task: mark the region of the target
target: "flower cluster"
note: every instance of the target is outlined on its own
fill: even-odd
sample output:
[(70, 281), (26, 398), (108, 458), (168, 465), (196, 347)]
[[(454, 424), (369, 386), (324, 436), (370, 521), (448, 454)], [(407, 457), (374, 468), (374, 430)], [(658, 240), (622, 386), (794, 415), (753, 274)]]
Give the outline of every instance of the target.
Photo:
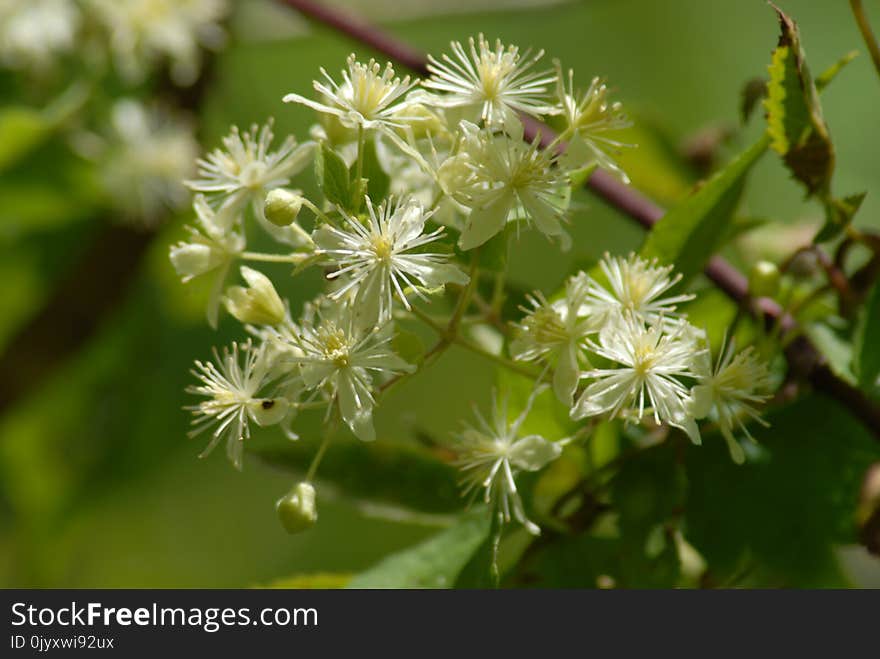
[(710, 416), (717, 422), (736, 462), (744, 461), (744, 452), (732, 432), (736, 425), (751, 439), (741, 419), (747, 417), (758, 419), (756, 407), (765, 401), (770, 378), (767, 368), (751, 347), (735, 355), (732, 346), (723, 349), (714, 370), (705, 333), (687, 322), (687, 317), (676, 308), (694, 296), (667, 294), (681, 278), (673, 275), (671, 266), (662, 266), (634, 255), (624, 258), (606, 255), (599, 264), (603, 283), (581, 271), (569, 279), (562, 298), (550, 303), (537, 293), (523, 319), (516, 324), (517, 336), (512, 345), (513, 357), (522, 360), (544, 360), (554, 371), (553, 386), (559, 401), (569, 407), (572, 420), (596, 417), (619, 418), (637, 423), (648, 417), (656, 424), (681, 428), (696, 445), (701, 442), (697, 421)]
[[(605, 134), (626, 126), (618, 104), (609, 102), (607, 87), (595, 79), (583, 94), (575, 90), (572, 73), (540, 66), (541, 56), (480, 37), (452, 45), (452, 54), (431, 59), (426, 81), (397, 76), (392, 66), (350, 57), (338, 78), (323, 70), (314, 84), (315, 97), (290, 92), (282, 100), (314, 109), (320, 117), (305, 142), (288, 136), (275, 146), (272, 124), (232, 130), (217, 149), (198, 161), (198, 175), (185, 183), (195, 194), (196, 225), (171, 250), (171, 260), (182, 280), (213, 277), (207, 317), (216, 327), (221, 304), (252, 337), (216, 356), (217, 365), (197, 363), (196, 432), (214, 429), (206, 453), (225, 436), (229, 456), (238, 467), (250, 425), (281, 425), (292, 439), (295, 415), (303, 408), (326, 408), (327, 421), (337, 417), (362, 441), (376, 438), (372, 414), (387, 386), (413, 373), (457, 338), (461, 323), (490, 323), (470, 312), (489, 306), (479, 296), (481, 247), (493, 240), (499, 245), (529, 227), (567, 247), (565, 227), (574, 175), (596, 165), (622, 174), (612, 158), (619, 143)], [(752, 351), (724, 356), (713, 370), (704, 333), (691, 326), (677, 307), (692, 297), (672, 290), (679, 282), (671, 268), (633, 256), (623, 259), (606, 257), (595, 277), (582, 272), (570, 278), (559, 296), (530, 295), (507, 348), (512, 360), (496, 353), (492, 357), (522, 371), (513, 359), (543, 364), (528, 402), (509, 419), (507, 396), (494, 397), (492, 415), (460, 433), (454, 447), (468, 493), (480, 490), (504, 520), (515, 519), (536, 534), (516, 485), (517, 473), (540, 470), (560, 455), (569, 438), (547, 438), (522, 431), (536, 395), (550, 387), (575, 421), (592, 417), (645, 420), (682, 429), (698, 443), (697, 420), (711, 416), (737, 451), (733, 432), (763, 399), (764, 368)], [(256, 263), (293, 264), (295, 275), (310, 266), (322, 267), (327, 286), (314, 301), (285, 301), (268, 274), (252, 267)], [(400, 318), (423, 322), (440, 335), (438, 344), (410, 364), (395, 352), (395, 325)], [(314, 492), (307, 479), (278, 506), (289, 528), (304, 528), (315, 521)], [(526, 118), (562, 122), (559, 134), (524, 139)], [(247, 250), (253, 224), (279, 245), (279, 254)], [(293, 186), (307, 168), (316, 172), (323, 198), (310, 198)], [(308, 499), (308, 512), (302, 519), (290, 512)], [(228, 284), (237, 268), (246, 285)]]

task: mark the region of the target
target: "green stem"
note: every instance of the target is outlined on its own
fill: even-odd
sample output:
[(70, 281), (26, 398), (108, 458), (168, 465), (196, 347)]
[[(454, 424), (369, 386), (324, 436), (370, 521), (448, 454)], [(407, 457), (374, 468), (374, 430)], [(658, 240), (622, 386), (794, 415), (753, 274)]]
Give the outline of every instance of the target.
[[(303, 203), (306, 207), (314, 213), (316, 217), (328, 224), (332, 224), (328, 216), (317, 206), (309, 200), (304, 198)], [(311, 239), (310, 235), (309, 237), (310, 241)]]
[(240, 258), (251, 261), (298, 264), (305, 260), (311, 254), (295, 253), (287, 255), (279, 254), (268, 254), (257, 252), (246, 252), (240, 253)]
[(416, 317), (430, 327), (441, 336), (441, 342), (445, 341), (459, 346), (484, 358), (494, 362), (511, 371), (532, 379), (537, 379), (537, 374), (530, 369), (520, 365), (502, 356), (488, 351), (457, 334), (449, 335), (448, 329), (417, 308), (413, 307), (412, 312)]
[(330, 433), (328, 432), (325, 436), (319, 448), (312, 461), (304, 480), (309, 483), (313, 480), (322, 459), (330, 442)]
[(880, 76), (880, 45), (874, 35), (862, 4), (862, 0), (850, 0), (852, 11), (867, 48), (869, 52), (875, 68)]
[(365, 144), (365, 132), (362, 124), (358, 124), (358, 146), (356, 166), (356, 181), (358, 184), (363, 177), (363, 167)]
[(463, 290), (458, 300), (454, 311), (445, 332), (450, 340), (456, 335), (459, 324), (463, 315), (469, 306), (479, 278), (479, 272), (478, 268), (479, 260), (479, 248), (474, 250), (471, 262), (469, 274), (469, 280), (466, 286)]

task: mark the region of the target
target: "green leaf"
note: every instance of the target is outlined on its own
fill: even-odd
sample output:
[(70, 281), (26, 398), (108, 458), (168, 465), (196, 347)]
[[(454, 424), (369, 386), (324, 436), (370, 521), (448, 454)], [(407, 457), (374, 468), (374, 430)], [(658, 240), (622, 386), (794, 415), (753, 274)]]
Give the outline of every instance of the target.
[(500, 579), (498, 559), (501, 536), (504, 530), (504, 523), (502, 517), (497, 515), (490, 515), (490, 526), (485, 538), (461, 570), (454, 584), (455, 588), (484, 589), (498, 587)]
[(490, 531), (490, 516), (487, 509), (482, 507), (463, 515), (456, 524), (414, 547), (392, 555), (379, 562), (376, 566), (357, 576), (348, 584), (347, 588), (367, 589), (372, 588), (448, 588), (455, 584), (459, 576), (472, 557), (482, 546)]
[(343, 588), (351, 581), (352, 575), (345, 573), (314, 573), (312, 574), (306, 574), (296, 575), (279, 579), (257, 587), (264, 589), (339, 589)]
[(752, 78), (746, 82), (741, 90), (740, 121), (744, 125), (748, 122), (758, 103), (766, 96), (767, 88), (767, 81), (763, 78)]
[(764, 136), (678, 205), (670, 210), (653, 228), (642, 247), (641, 254), (647, 258), (656, 258), (662, 262), (673, 263), (686, 279), (698, 273), (728, 234), (744, 185), (747, 173), (765, 151), (769, 141), (768, 137)]
[(341, 156), (326, 144), (322, 144), (316, 155), (315, 164), (317, 181), (322, 192), (328, 201), (347, 210), (352, 210), (353, 187), (349, 174), (349, 170)]
[(856, 378), (852, 371), (853, 357), (853, 347), (851, 343), (840, 336), (825, 322), (815, 322), (804, 326), (804, 332), (816, 346), (824, 357), (826, 358), (831, 369), (838, 377), (851, 384), (856, 384)]
[(768, 70), (770, 75), (764, 107), (767, 113), (767, 131), (771, 138), (771, 147), (780, 154), (794, 177), (805, 185), (809, 194), (828, 194), (835, 163), (835, 153), (819, 101), (818, 92), (807, 65), (797, 25), (780, 10), (774, 7), (779, 19), (781, 32), (778, 45), (774, 51)]
[(858, 379), (860, 386), (870, 392), (876, 392), (880, 386), (880, 283), (875, 283), (869, 294), (862, 311), (856, 335), (854, 349), (854, 370)]
[[(461, 510), (463, 504), (456, 481), (457, 475), (455, 469), (421, 446), (379, 440), (371, 443), (340, 440), (333, 443), (322, 461), (318, 480), (330, 481), (348, 495), (432, 513), (447, 513)], [(257, 449), (252, 451), (266, 463), (304, 473), (310, 464), (315, 448), (313, 444), (305, 441), (299, 441), (275, 448)]]
[(767, 417), (771, 427), (753, 429), (760, 445), (745, 445), (750, 460), (740, 467), (731, 462), (720, 435), (705, 435), (702, 447), (688, 447), (685, 462), (689, 487), (685, 509), (685, 536), (706, 559), (714, 582), (723, 582), (747, 560), (757, 586), (804, 587), (842, 586), (846, 584), (835, 557), (834, 546), (856, 542), (855, 512), (862, 480), (869, 465), (880, 459), (880, 443), (843, 408), (827, 398), (813, 394)]
[(842, 231), (849, 225), (861, 206), (867, 193), (863, 192), (840, 199), (829, 197), (825, 203), (826, 219), (825, 224), (813, 240), (817, 243), (829, 241), (839, 236)]
[(0, 171), (5, 170), (39, 145), (51, 134), (52, 126), (45, 118), (41, 112), (25, 107), (9, 107), (0, 112)]
[(836, 62), (821, 73), (815, 80), (815, 84), (818, 91), (822, 92), (833, 80), (842, 69), (858, 56), (858, 51), (854, 50), (847, 53)]
[(479, 264), (480, 269), (489, 272), (505, 272), (507, 268), (511, 240), (515, 233), (516, 228), (514, 223), (509, 223), (503, 230), (493, 237), (480, 247)]
[(390, 177), (382, 168), (377, 157), (375, 139), (368, 139), (365, 144), (363, 156), (363, 176), (368, 182), (366, 191), (369, 195), (374, 204), (377, 204), (387, 196), (390, 188)]

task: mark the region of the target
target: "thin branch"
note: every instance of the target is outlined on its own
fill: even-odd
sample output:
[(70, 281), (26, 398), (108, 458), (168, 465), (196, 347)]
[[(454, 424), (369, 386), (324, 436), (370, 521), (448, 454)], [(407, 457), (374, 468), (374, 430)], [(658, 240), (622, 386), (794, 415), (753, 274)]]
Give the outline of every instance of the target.
[(880, 76), (880, 46), (874, 35), (866, 14), (861, 0), (850, 0), (850, 4), (857, 24), (868, 49), (877, 72)]
[[(798, 336), (784, 351), (793, 373), (808, 380), (815, 389), (833, 398), (843, 405), (880, 440), (880, 407), (859, 390), (834, 374), (817, 348), (805, 336)], [(427, 60), (425, 56), (381, 30), (363, 21), (353, 18), (346, 13), (310, 0), (278, 0), (289, 6), (420, 74), (427, 74)], [(729, 297), (750, 312), (763, 314), (765, 321), (778, 324), (785, 332), (795, 329), (797, 323), (773, 301), (767, 298), (750, 301), (747, 278), (721, 256), (713, 256), (705, 267), (705, 275)], [(597, 169), (586, 182), (588, 188), (608, 204), (637, 222), (645, 229), (650, 229), (664, 216), (664, 210), (633, 189), (621, 183), (606, 172)], [(542, 145), (549, 145), (556, 137), (552, 130), (530, 117), (523, 117), (525, 139), (531, 140), (540, 135)]]

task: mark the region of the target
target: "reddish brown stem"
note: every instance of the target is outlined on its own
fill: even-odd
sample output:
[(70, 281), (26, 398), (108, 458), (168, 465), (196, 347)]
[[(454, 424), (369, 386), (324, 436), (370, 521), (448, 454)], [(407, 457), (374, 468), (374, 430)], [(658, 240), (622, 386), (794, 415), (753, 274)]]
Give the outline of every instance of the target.
[[(806, 337), (800, 335), (790, 343), (785, 353), (793, 373), (808, 380), (815, 389), (835, 399), (863, 423), (880, 441), (880, 407), (868, 398), (858, 389), (838, 377), (831, 371), (822, 355)], [(311, 0), (278, 0), (283, 3), (372, 49), (403, 66), (421, 74), (427, 73), (427, 57), (383, 31), (363, 21), (353, 18), (346, 13)], [(730, 298), (750, 311), (762, 313), (767, 320), (779, 323), (784, 331), (793, 330), (797, 323), (774, 302), (766, 298), (750, 301), (747, 278), (721, 256), (713, 256), (705, 269), (706, 276)], [(639, 193), (603, 171), (595, 171), (586, 182), (587, 187), (608, 204), (648, 229), (663, 217), (664, 210)], [(529, 141), (540, 135), (542, 145), (547, 145), (556, 137), (550, 128), (531, 118), (524, 117), (525, 136)]]

